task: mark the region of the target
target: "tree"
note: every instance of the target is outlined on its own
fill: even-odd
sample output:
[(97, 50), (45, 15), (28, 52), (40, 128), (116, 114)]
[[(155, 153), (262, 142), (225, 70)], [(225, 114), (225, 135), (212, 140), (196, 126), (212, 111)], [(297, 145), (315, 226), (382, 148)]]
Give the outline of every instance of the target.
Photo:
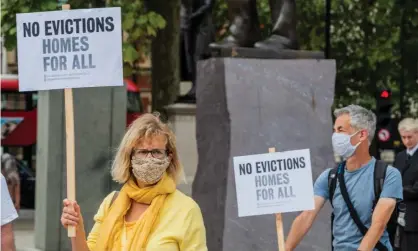
[(173, 103), (179, 94), (180, 73), (179, 66), (180, 65), (179, 56), (180, 8), (180, 0), (149, 0), (148, 3), (149, 9), (161, 15), (167, 22), (165, 28), (158, 31), (157, 35), (152, 44), (152, 104), (153, 110), (160, 111), (164, 116), (165, 112), (164, 106)]
[[(353, 103), (362, 105), (371, 109), (375, 107), (376, 87), (391, 87), (395, 104), (394, 115), (399, 117), (401, 93), (399, 87), (403, 78), (406, 91), (404, 95), (406, 115), (418, 116), (411, 107), (414, 101), (418, 101), (418, 63), (416, 59), (418, 52), (418, 1), (411, 0), (395, 1), (378, 0), (370, 1), (348, 0), (331, 0), (331, 57), (337, 61), (337, 75), (334, 106), (339, 107)], [(299, 20), (297, 28), (301, 48), (307, 50), (324, 50), (325, 44), (325, 0), (319, 0), (301, 1), (297, 0), (297, 13)], [(218, 39), (224, 38), (227, 34), (228, 21), (225, 1), (218, 1), (213, 12), (217, 19), (215, 24), (218, 29)], [(271, 28), (270, 14), (268, 6), (268, 0), (257, 1), (261, 27), (265, 38)], [(403, 27), (403, 36), (400, 35)]]
[[(131, 76), (133, 72), (137, 70), (137, 64), (143, 56), (147, 56), (150, 51), (150, 44), (153, 38), (157, 35), (157, 31), (163, 29), (166, 23), (162, 16), (152, 11), (147, 11), (144, 5), (144, 1), (138, 0), (131, 1), (123, 0), (103, 1), (105, 0), (69, 0), (72, 9), (89, 8), (108, 6), (116, 6), (121, 7), (122, 15), (122, 28), (124, 32), (123, 48), (124, 76)], [(21, 13), (47, 11), (59, 10), (61, 7), (56, 0), (40, 0), (36, 1), (28, 0), (16, 0), (14, 1), (2, 1), (1, 6), (2, 10), (1, 17), (1, 29), (2, 35), (5, 39), (5, 45), (6, 49), (11, 50), (16, 47), (16, 14)]]

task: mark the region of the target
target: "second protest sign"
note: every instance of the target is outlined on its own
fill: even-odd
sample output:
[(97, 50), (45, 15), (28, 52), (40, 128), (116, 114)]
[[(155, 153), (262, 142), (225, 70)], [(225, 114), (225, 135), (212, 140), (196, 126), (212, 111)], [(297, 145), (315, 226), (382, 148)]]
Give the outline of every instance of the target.
[(312, 174), (309, 149), (299, 150), (233, 157), (236, 186), (238, 213), (239, 217), (299, 211), (314, 209), (314, 200)]

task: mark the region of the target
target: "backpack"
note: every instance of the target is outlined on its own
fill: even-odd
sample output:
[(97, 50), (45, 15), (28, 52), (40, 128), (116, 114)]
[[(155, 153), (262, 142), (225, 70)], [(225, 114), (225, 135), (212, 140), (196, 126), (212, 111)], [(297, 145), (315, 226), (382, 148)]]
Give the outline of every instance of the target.
[[(374, 186), (375, 198), (373, 202), (373, 207), (373, 211), (380, 197), (382, 191), (388, 165), (384, 161), (376, 160), (374, 171)], [(394, 241), (396, 233), (397, 226), (398, 206), (397, 204), (387, 224), (386, 229), (389, 235), (390, 242), (393, 247), (394, 245)], [(333, 206), (332, 202), (337, 183), (337, 175), (338, 169), (341, 164), (336, 167), (330, 170), (328, 177), (329, 199), (332, 207)], [(333, 234), (333, 230), (334, 212), (331, 215), (331, 228), (332, 242), (334, 238)]]

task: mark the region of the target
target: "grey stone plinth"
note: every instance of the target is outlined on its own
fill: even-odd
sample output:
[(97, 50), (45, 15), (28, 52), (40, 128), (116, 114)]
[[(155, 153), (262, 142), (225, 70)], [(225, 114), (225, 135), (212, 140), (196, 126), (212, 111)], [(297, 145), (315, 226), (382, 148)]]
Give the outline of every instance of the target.
[(197, 155), (196, 132), (196, 104), (184, 104), (178, 103), (167, 106), (166, 108), (168, 116), (168, 122), (176, 137), (176, 144), (180, 160), (183, 166), (184, 176), (178, 185), (178, 189), (188, 195), (191, 195), (191, 187), (197, 167)]
[[(267, 152), (269, 147), (274, 147), (279, 151), (310, 148), (314, 180), (325, 168), (334, 166), (334, 160), (331, 143), (332, 124), (331, 107), (333, 103), (336, 68), (334, 60), (301, 59), (295, 60), (224, 58), (212, 58), (198, 63), (196, 126), (198, 154), (198, 167), (193, 184), (193, 196), (202, 209), (207, 230), (208, 247), (210, 251), (223, 251), (238, 250), (243, 251), (278, 250), (276, 229), (274, 215), (255, 216), (238, 218), (235, 184), (232, 162), (234, 156), (257, 154)], [(330, 250), (330, 206), (325, 206), (308, 234), (296, 250), (306, 251), (319, 250), (317, 251)], [(284, 214), (284, 226), (286, 235), (297, 212)]]
[(248, 58), (271, 59), (308, 59), (306, 58), (313, 59), (324, 59), (324, 53), (321, 51), (316, 51), (294, 50), (270, 50), (254, 48), (242, 47), (233, 47), (229, 48), (220, 48), (216, 49), (212, 48), (212, 57), (225, 57)]
[[(102, 87), (100, 88), (85, 88), (73, 90), (74, 99), (75, 151), (76, 199), (81, 208), (84, 220), (86, 233), (90, 232), (93, 225), (93, 217), (105, 196), (112, 190), (118, 187), (111, 182), (110, 172), (111, 160), (126, 128), (126, 89), (122, 87)], [(60, 223), (62, 208), (62, 201), (66, 196), (66, 163), (64, 105), (63, 90), (39, 91), (37, 138), (36, 206), (35, 215), (35, 247), (44, 251), (54, 251), (71, 250), (70, 241)]]

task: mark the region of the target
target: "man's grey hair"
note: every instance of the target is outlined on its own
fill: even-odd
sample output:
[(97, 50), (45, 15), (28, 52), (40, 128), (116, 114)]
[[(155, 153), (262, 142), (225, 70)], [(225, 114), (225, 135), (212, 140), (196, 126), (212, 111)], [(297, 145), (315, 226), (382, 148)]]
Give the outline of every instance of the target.
[(334, 116), (337, 118), (342, 115), (347, 114), (351, 117), (350, 123), (352, 127), (358, 130), (362, 130), (366, 129), (369, 135), (368, 137), (369, 143), (371, 143), (375, 135), (376, 125), (376, 116), (373, 112), (358, 105), (351, 105), (338, 109), (334, 110)]
[(418, 119), (408, 118), (406, 118), (399, 122), (398, 126), (398, 130), (400, 131), (417, 132), (418, 132)]

